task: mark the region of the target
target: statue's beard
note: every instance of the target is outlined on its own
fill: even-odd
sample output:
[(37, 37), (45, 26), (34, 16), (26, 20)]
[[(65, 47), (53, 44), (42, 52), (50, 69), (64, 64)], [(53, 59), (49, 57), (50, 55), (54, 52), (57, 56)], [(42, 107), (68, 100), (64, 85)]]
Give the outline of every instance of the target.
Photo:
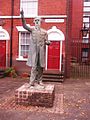
[(35, 27), (37, 30), (40, 29), (40, 25), (35, 25)]

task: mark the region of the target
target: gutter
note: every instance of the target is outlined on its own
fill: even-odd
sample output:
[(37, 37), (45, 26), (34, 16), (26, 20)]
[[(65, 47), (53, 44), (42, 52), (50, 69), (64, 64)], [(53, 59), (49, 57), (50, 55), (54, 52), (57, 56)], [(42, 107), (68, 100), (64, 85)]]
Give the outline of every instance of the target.
[(10, 42), (10, 67), (12, 67), (12, 45), (13, 33), (13, 22), (14, 10), (14, 0), (11, 0), (11, 29)]

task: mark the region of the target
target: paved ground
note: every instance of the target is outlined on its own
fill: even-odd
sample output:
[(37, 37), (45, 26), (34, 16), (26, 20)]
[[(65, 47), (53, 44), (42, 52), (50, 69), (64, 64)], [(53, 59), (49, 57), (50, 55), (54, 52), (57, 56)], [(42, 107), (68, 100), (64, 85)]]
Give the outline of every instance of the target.
[[(17, 105), (15, 104), (14, 95), (14, 91), (19, 87), (25, 83), (28, 82), (28, 79), (14, 78), (2, 78), (4, 79), (0, 79), (0, 120), (90, 120), (90, 80), (76, 80), (68, 79), (66, 80), (62, 83), (55, 83), (57, 82), (47, 83), (50, 84), (54, 84), (55, 86), (55, 98), (53, 107), (51, 108), (38, 107), (28, 106), (29, 107)], [(46, 82), (45, 83), (46, 85)]]

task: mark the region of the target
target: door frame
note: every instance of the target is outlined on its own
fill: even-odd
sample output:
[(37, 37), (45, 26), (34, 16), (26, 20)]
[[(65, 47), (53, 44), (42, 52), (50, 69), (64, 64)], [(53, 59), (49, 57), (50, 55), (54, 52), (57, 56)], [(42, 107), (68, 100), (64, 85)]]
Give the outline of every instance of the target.
[[(62, 41), (66, 40), (65, 39), (64, 33), (60, 30), (56, 28), (58, 27), (54, 26), (52, 28), (47, 31), (48, 35), (48, 40), (51, 41), (60, 41), (60, 59), (59, 64), (60, 62), (59, 70), (60, 72), (62, 68), (60, 67), (62, 67), (61, 63), (62, 65), (62, 49), (63, 45), (62, 47)], [(46, 46), (46, 63), (45, 70), (48, 70), (48, 46)]]

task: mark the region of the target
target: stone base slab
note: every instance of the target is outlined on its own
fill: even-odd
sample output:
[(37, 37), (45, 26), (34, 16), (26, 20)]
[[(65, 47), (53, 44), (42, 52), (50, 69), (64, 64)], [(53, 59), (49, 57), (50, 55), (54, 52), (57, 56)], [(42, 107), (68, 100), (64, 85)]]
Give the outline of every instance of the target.
[(32, 88), (31, 87), (27, 87), (28, 85), (28, 83), (26, 83), (19, 88), (15, 90), (15, 100), (16, 104), (25, 105), (41, 106), (44, 107), (52, 107), (53, 105), (55, 93), (54, 92), (55, 88), (54, 85), (49, 84), (45, 84), (45, 88), (43, 89), (38, 88), (37, 86)]

